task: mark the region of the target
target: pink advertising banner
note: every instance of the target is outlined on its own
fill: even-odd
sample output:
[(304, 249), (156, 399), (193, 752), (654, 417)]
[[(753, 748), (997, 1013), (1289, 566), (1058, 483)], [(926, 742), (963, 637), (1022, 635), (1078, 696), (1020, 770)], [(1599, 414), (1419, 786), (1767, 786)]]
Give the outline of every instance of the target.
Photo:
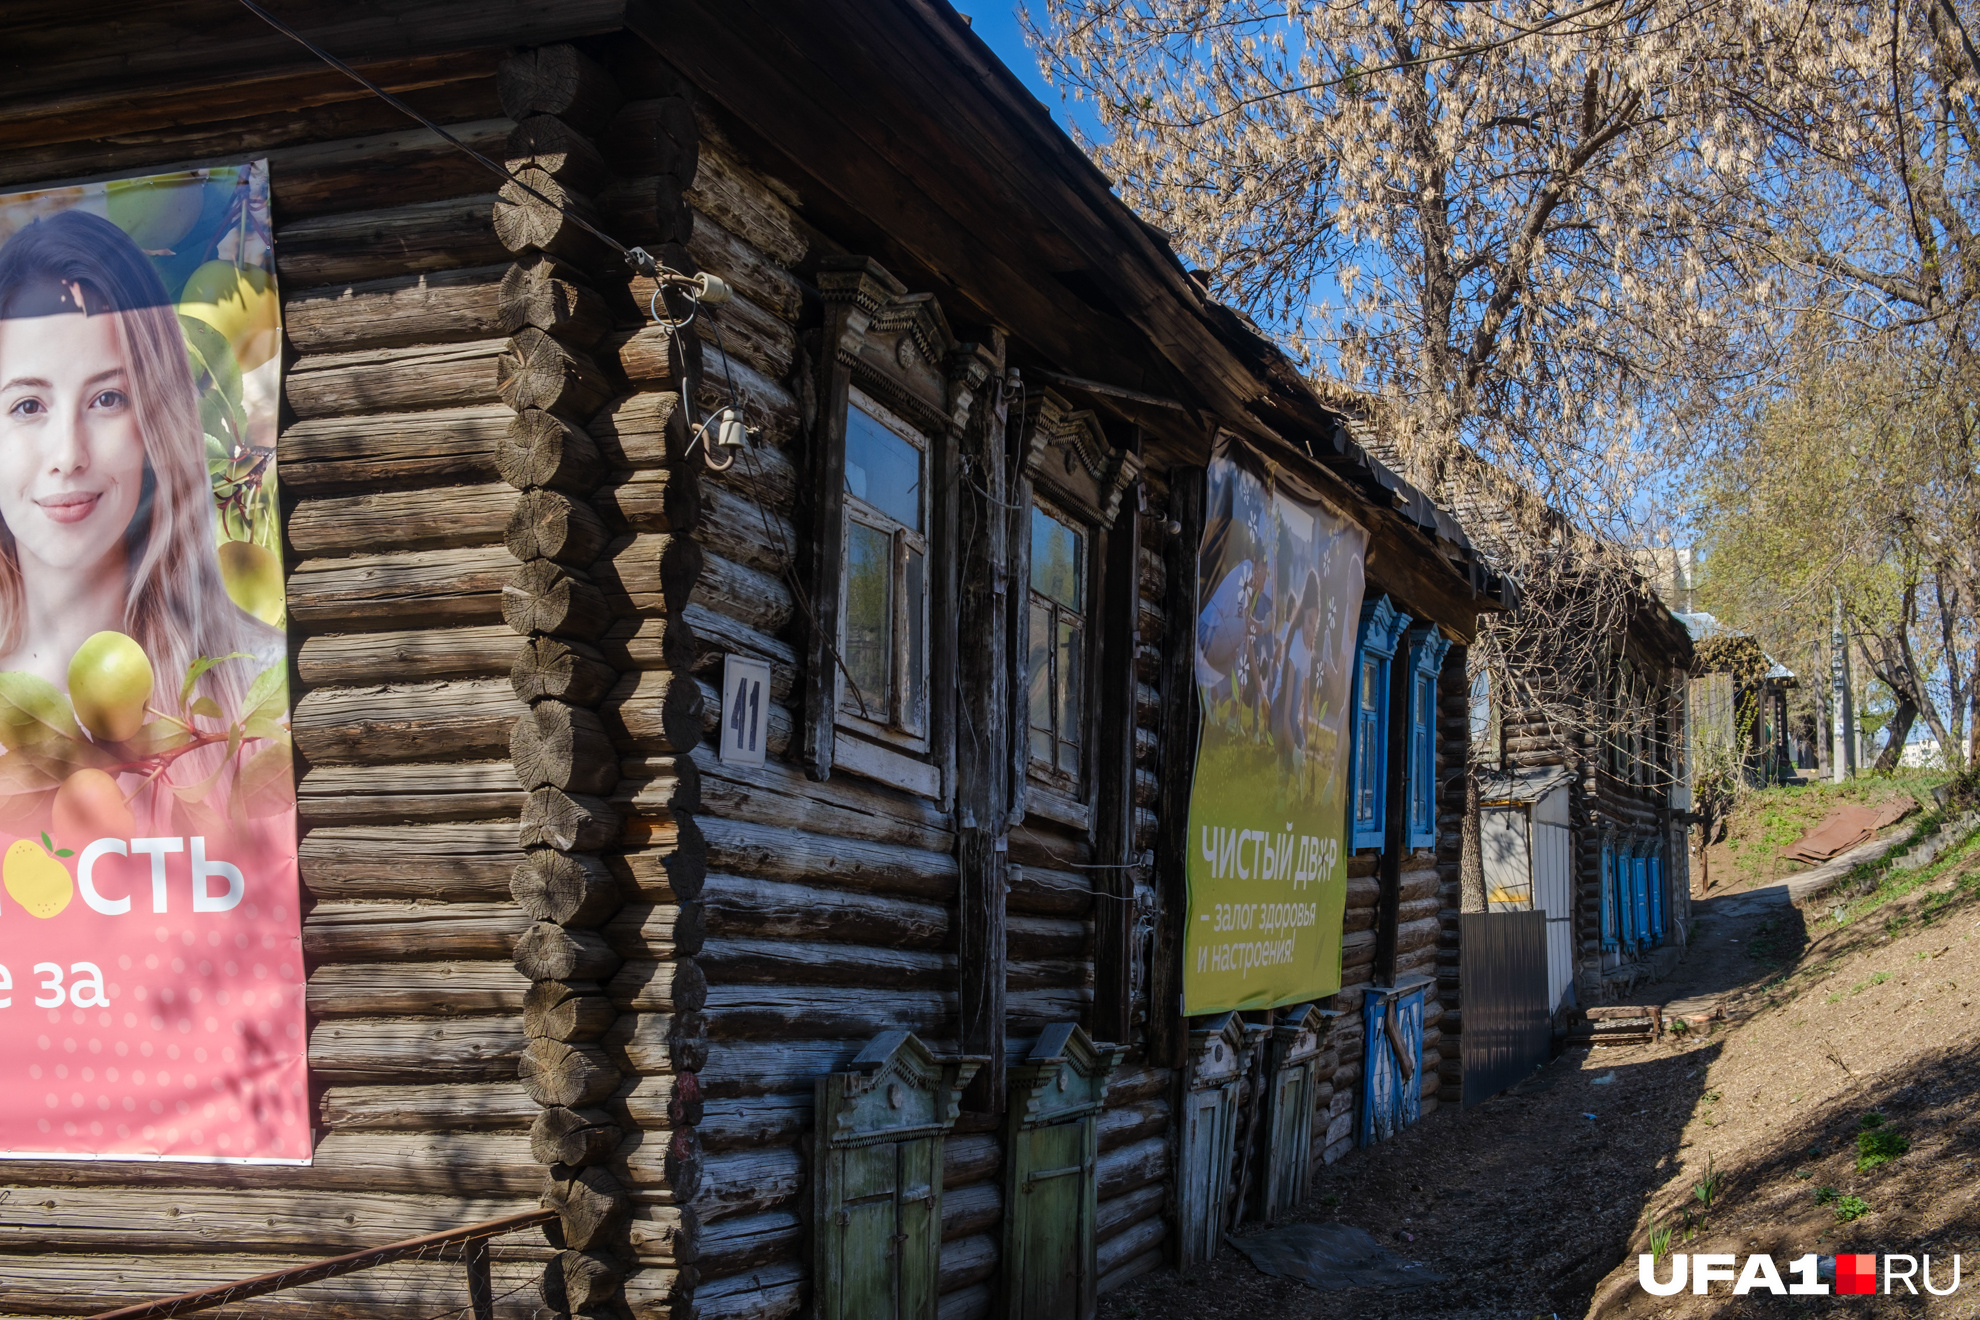
[(0, 1158), (307, 1163), (311, 1153), (293, 772), (274, 441), (282, 359), (265, 162), (0, 196), (0, 890)]

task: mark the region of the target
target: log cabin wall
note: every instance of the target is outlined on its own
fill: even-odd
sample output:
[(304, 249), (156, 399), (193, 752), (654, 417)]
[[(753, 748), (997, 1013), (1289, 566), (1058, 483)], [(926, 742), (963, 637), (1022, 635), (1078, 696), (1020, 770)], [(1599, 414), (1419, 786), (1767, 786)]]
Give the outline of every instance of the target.
[[(509, 760), (512, 733), (527, 708), (510, 683), (521, 641), (503, 619), (503, 589), (518, 567), (506, 541), (524, 497), (504, 479), (497, 457), (516, 414), (502, 393), (511, 337), (503, 292), (512, 257), (496, 234), (494, 182), (474, 163), (370, 97), (306, 85), (288, 110), (234, 122), (169, 121), (109, 140), (59, 142), (0, 153), (4, 187), (25, 188), (52, 177), (142, 173), (198, 159), (269, 157), (288, 354), (281, 439), (299, 794), (310, 1065), (319, 1136), (311, 1167), (9, 1162), (9, 1241), (0, 1308), (26, 1314), (96, 1310), (269, 1271), (279, 1265), (534, 1208), (544, 1179), (529, 1133), (539, 1110), (518, 1079), (529, 985), (511, 958), (528, 921), (510, 893), (529, 806)], [(364, 1304), (365, 1314), (415, 1316), (461, 1303), (460, 1268), (405, 1266), (294, 1290), (264, 1304), (269, 1315)], [(480, 150), (503, 157), (517, 127), (499, 95), (495, 56), (463, 55), (413, 81), (407, 96)], [(527, 1315), (552, 1248), (506, 1247), (494, 1263), (499, 1314)]]
[[(1462, 1100), (1462, 961), (1459, 940), (1462, 907), (1461, 878), (1466, 781), (1471, 772), (1472, 741), (1466, 647), (1453, 645), (1447, 653), (1439, 676), (1437, 725), (1438, 767), (1436, 860), (1440, 883), (1439, 935), (1436, 945), (1436, 1002), (1425, 1007), (1425, 1073), (1433, 1072), (1427, 1058), (1434, 1040), (1439, 1056), (1436, 1098), (1439, 1104), (1459, 1104)], [(1423, 1100), (1428, 1105), (1432, 1094), (1426, 1089)]]

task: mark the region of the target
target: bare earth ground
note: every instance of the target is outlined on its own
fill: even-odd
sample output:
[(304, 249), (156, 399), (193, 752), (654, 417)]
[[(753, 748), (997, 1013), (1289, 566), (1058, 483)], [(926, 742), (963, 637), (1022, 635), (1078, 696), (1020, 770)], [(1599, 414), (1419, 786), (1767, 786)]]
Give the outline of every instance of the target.
[[(1980, 879), (1980, 840), (1902, 882), (1912, 892), (1857, 901), (1845, 926), (1823, 917), (1809, 931), (1778, 891), (1708, 900), (1687, 962), (1672, 980), (1639, 991), (1643, 1003), (1701, 996), (1725, 1002), (1731, 1020), (1709, 1031), (1641, 1046), (1570, 1051), (1517, 1089), (1465, 1112), (1443, 1108), (1387, 1146), (1354, 1154), (1323, 1172), (1300, 1219), (1342, 1219), (1449, 1277), (1445, 1283), (1405, 1293), (1322, 1293), (1262, 1274), (1229, 1248), (1189, 1281), (1162, 1270), (1102, 1299), (1104, 1320), (1304, 1320), (1410, 1320), (1695, 1317), (1758, 1314), (1980, 1317)], [(1930, 1253), (1939, 1287), (1945, 1287), (1953, 1253), (1965, 1252), (1961, 1290), (1946, 1298), (1733, 1298), (1723, 1283), (1708, 1296), (1650, 1297), (1636, 1288), (1636, 1252), (1647, 1250), (1652, 1221), (1673, 1231), (1669, 1252), (1771, 1252), (1780, 1264), (1808, 1252)], [(1867, 1173), (1855, 1170), (1860, 1119), (1873, 1110), (1911, 1144), (1908, 1153)], [(1868, 1207), (1860, 1219), (1841, 1224), (1833, 1207), (1852, 1195)], [(1716, 1179), (1709, 1208), (1693, 1190), (1710, 1170)]]
[[(1749, 795), (1731, 812), (1723, 840), (1709, 847), (1703, 868), (1694, 857), (1693, 874), (1710, 876), (1709, 893), (1749, 890), (1809, 869), (1809, 864), (1784, 859), (1780, 853), (1816, 826), (1834, 808), (1845, 803), (1876, 806), (1908, 797), (1929, 812), (1933, 807), (1932, 790), (1949, 778), (1944, 771), (1905, 771), (1893, 776), (1867, 776), (1837, 784), (1820, 780)], [(1883, 835), (1908, 833), (1917, 817), (1886, 830)]]

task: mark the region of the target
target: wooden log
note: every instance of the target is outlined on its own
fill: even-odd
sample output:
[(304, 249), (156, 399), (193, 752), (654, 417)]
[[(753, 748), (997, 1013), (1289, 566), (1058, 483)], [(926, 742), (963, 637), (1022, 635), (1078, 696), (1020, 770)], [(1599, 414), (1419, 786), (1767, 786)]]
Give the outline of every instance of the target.
[(990, 1320), (994, 1298), (993, 1287), (986, 1282), (943, 1294), (938, 1303), (937, 1320)]
[(526, 639), (510, 665), (511, 688), (521, 700), (532, 703), (542, 700), (557, 700), (580, 706), (591, 706), (610, 689), (619, 676), (596, 648), (577, 641), (547, 637)]
[(954, 957), (946, 954), (803, 941), (712, 938), (704, 942), (698, 961), (714, 981), (763, 985), (868, 985), (878, 976), (891, 987), (941, 989), (954, 974)]
[(315, 962), (407, 962), (452, 959), (495, 959), (507, 957), (527, 922), (509, 903), (459, 902), (436, 904), (322, 902), (303, 917), (303, 953)]
[(543, 1294), (545, 1301), (559, 1312), (582, 1313), (620, 1300), (620, 1285), (624, 1282), (625, 1272), (616, 1255), (570, 1250), (558, 1254), (543, 1272)]
[(1013, 960), (1033, 961), (1043, 959), (1081, 957), (1089, 951), (1089, 925), (1085, 920), (1027, 915), (1007, 917), (1008, 955)]
[(484, 898), (508, 905), (510, 878), (524, 856), (516, 841), (517, 826), (512, 820), (492, 823), (314, 828), (300, 841), (299, 858), (303, 882), (318, 900), (399, 897), (420, 897), (448, 901)]
[(487, 194), (369, 211), (310, 218), (279, 227), (276, 232), (276, 266), (282, 287), (297, 288), (350, 284), (394, 276), (488, 265), (506, 260), (507, 252), (494, 230), (495, 195)]
[(678, 1313), (684, 1320), (785, 1320), (799, 1313), (810, 1293), (809, 1266), (796, 1262), (786, 1262), (697, 1285), (692, 1302)]
[(620, 840), (621, 816), (606, 800), (588, 795), (569, 793), (555, 787), (540, 787), (532, 790), (525, 805), (519, 830), (520, 842), (526, 847), (547, 847), (570, 851), (594, 851)]
[[(846, 775), (822, 782), (810, 780), (793, 767), (772, 762), (760, 767), (725, 765), (705, 746), (692, 753), (702, 810), (736, 824), (747, 823), (807, 832), (815, 841), (807, 849), (808, 858), (846, 847), (847, 861), (831, 869), (835, 877), (874, 876), (873, 882), (859, 887), (932, 897), (954, 894), (953, 836), (947, 816), (925, 800)], [(740, 870), (767, 878), (804, 878), (765, 859), (761, 863), (720, 862), (724, 869)], [(859, 841), (900, 845), (922, 855), (913, 857), (911, 874), (900, 866), (908, 859), (897, 853), (868, 851), (857, 846)], [(776, 846), (802, 844), (802, 839), (757, 833), (754, 840)], [(950, 858), (946, 865), (928, 860), (930, 853)], [(820, 856), (818, 866), (833, 867)]]
[(768, 661), (772, 667), (772, 699), (788, 705), (795, 686), (796, 659), (794, 650), (785, 642), (692, 602), (680, 612), (679, 622), (698, 644), (692, 651), (686, 649), (672, 662), (675, 667), (688, 668), (705, 675), (714, 673), (717, 667), (715, 656), (728, 651), (736, 651)]
[(598, 1039), (616, 1018), (615, 1008), (594, 982), (538, 981), (529, 985), (523, 1008), (523, 1033), (529, 1038), (575, 1042)]
[(949, 947), (953, 934), (949, 908), (940, 903), (844, 889), (791, 883), (714, 872), (706, 875), (702, 892), (709, 932), (717, 936), (839, 941), (874, 944), (895, 948), (937, 951)]
[(719, 983), (709, 989), (705, 1015), (710, 1032), (725, 1040), (784, 1039), (813, 1032), (839, 1037), (876, 1034), (887, 1029), (909, 1029), (926, 1038), (954, 1038), (959, 1026), (957, 998), (954, 992), (893, 987), (880, 996), (867, 989), (810, 985), (787, 987), (753, 984), (732, 986)]
[(10, 1252), (155, 1251), (355, 1250), (533, 1210), (534, 1198), (437, 1198), (358, 1192), (291, 1191), (245, 1199), (238, 1191), (216, 1189), (84, 1188), (38, 1189), (32, 1196), (16, 1191), (0, 1211), (0, 1247)]
[(528, 325), (581, 348), (591, 347), (610, 326), (610, 312), (604, 300), (574, 268), (542, 254), (517, 261), (506, 268), (499, 287), (498, 320), (502, 334), (515, 334)]
[[(378, 102), (388, 117), (378, 121), (381, 131), (367, 132), (351, 106), (335, 122), (320, 125), (315, 140), (266, 150), (272, 177), (272, 201), (277, 221), (284, 226), (306, 216), (340, 213), (420, 198), (446, 198), (472, 194), (489, 187), (493, 175), (435, 132), (406, 122), (398, 112)], [(484, 79), (471, 77), (449, 80), (452, 86), (424, 88), (422, 108), (460, 142), (498, 159), (513, 125), (500, 111)], [(210, 154), (176, 133), (180, 160), (200, 159)], [(238, 153), (244, 145), (237, 127), (234, 138), (218, 149)], [(442, 96), (449, 104), (436, 106), (433, 97)]]
[(501, 316), (501, 292), (507, 267), (501, 264), (413, 275), (401, 275), (302, 292), (283, 298), (282, 329), (290, 344), (302, 355), (325, 354), (410, 345), (495, 338), (511, 332)]
[(752, 244), (739, 237), (706, 212), (694, 214), (686, 247), (698, 267), (717, 273), (758, 306), (789, 324), (798, 324), (804, 315), (805, 295), (803, 286), (788, 270)]
[(605, 1163), (623, 1140), (625, 1133), (604, 1110), (552, 1107), (540, 1111), (530, 1130), (531, 1153), (540, 1163), (580, 1166)]
[(1159, 1219), (1167, 1198), (1167, 1189), (1160, 1184), (1155, 1184), (1098, 1203), (1095, 1225), (1095, 1238), (1102, 1242), (1151, 1217)]
[[(274, 1256), (215, 1252), (148, 1256), (54, 1253), (25, 1257), (0, 1278), (0, 1307), (10, 1314), (33, 1309), (45, 1315), (49, 1299), (58, 1299), (69, 1314), (90, 1314), (156, 1301), (158, 1297), (222, 1287), (243, 1278), (313, 1263), (322, 1254), (295, 1250)], [(404, 1260), (338, 1279), (301, 1285), (254, 1304), (254, 1315), (290, 1320), (321, 1316), (326, 1320), (353, 1320), (360, 1316), (382, 1320), (413, 1320), (458, 1309), (463, 1291), (459, 1261)], [(503, 1296), (529, 1289), (543, 1267), (539, 1260), (501, 1256), (491, 1262), (491, 1291)], [(505, 1316), (521, 1317), (526, 1311), (504, 1311)]]
[(658, 903), (636, 900), (626, 904), (600, 931), (608, 943), (625, 957), (651, 957), (670, 958), (678, 954), (696, 954), (705, 942), (705, 908), (699, 900), (671, 903)]
[[(612, 620), (611, 605), (597, 587), (571, 570), (547, 560), (535, 560), (512, 571), (499, 589), (502, 616), (517, 633), (535, 633), (589, 640), (600, 636)], [(504, 558), (514, 563), (504, 550)]]
[(649, 1129), (693, 1126), (702, 1123), (705, 1110), (698, 1079), (694, 1074), (649, 1074), (630, 1079), (605, 1107), (612, 1112), (622, 1115), (625, 1125)]
[(484, 546), (501, 540), (521, 497), (507, 485), (493, 484), (390, 491), (364, 495), (299, 500), (285, 522), (284, 530), (291, 550), (299, 555), (386, 549), (399, 551), (432, 547)]
[(1100, 1199), (1109, 1199), (1160, 1181), (1167, 1176), (1170, 1162), (1169, 1143), (1167, 1137), (1151, 1137), (1100, 1156), (1098, 1174)]
[(608, 997), (620, 1008), (663, 1013), (696, 1012), (705, 1009), (708, 992), (706, 978), (698, 963), (690, 957), (659, 958), (630, 956), (606, 986)]
[(493, 226), (496, 237), (508, 251), (521, 255), (548, 254), (586, 268), (605, 268), (619, 254), (598, 236), (605, 224), (591, 199), (564, 186), (539, 169), (526, 168), (518, 172), (516, 180), (502, 185), (493, 210)]
[(499, 679), (467, 679), (428, 684), (384, 685), (366, 689), (322, 688), (312, 690), (296, 702), (293, 719), (296, 747), (315, 765), (377, 764), (396, 760), (434, 760), (499, 755), (510, 742), (509, 733), (519, 714), (530, 710), (517, 700), (509, 684)]
[(298, 786), (298, 808), (302, 822), (309, 827), (512, 819), (518, 815), (525, 799), (507, 762), (483, 762), (395, 765), (312, 765)]
[(621, 959), (597, 931), (572, 930), (547, 922), (538, 921), (517, 932), (513, 953), (516, 968), (531, 981), (558, 981), (601, 982), (608, 979), (618, 969)]
[(285, 376), (283, 395), (297, 418), (340, 416), (491, 404), (499, 398), (499, 365), (509, 340), (493, 338), (460, 343), (368, 349), (300, 358)]
[(494, 466), (506, 482), (519, 489), (542, 487), (582, 494), (593, 488), (601, 472), (600, 457), (588, 434), (573, 424), (541, 409), (530, 409), (514, 415), (494, 449)]
[(599, 347), (599, 361), (615, 366), (634, 389), (666, 389), (670, 384), (675, 386), (686, 364), (675, 360), (675, 334), (654, 322), (636, 328), (619, 330), (608, 334)]
[(747, 470), (750, 454), (766, 448), (788, 449), (801, 433), (804, 425), (802, 404), (786, 387), (765, 375), (738, 356), (725, 361), (717, 357), (712, 370), (704, 369), (694, 401), (705, 415), (712, 415), (730, 403), (732, 392), (741, 397), (743, 420), (754, 434), (752, 446), (737, 462)]
[(603, 68), (569, 44), (558, 43), (512, 53), (498, 65), (496, 87), (504, 112), (518, 123), (536, 115), (553, 115), (583, 133), (594, 134), (604, 128), (620, 105), (621, 97), (616, 83)]
[(573, 1044), (545, 1039), (533, 1039), (522, 1050), (516, 1072), (528, 1094), (540, 1104), (580, 1108), (595, 1105), (609, 1097), (620, 1083), (621, 1075), (602, 1049), (589, 1044)]
[(739, 456), (735, 465), (721, 471), (710, 470), (700, 475), (707, 486), (720, 487), (757, 506), (778, 515), (789, 516), (796, 500), (798, 477), (795, 469), (784, 452), (770, 444), (754, 443)]
[(431, 1083), (329, 1087), (323, 1091), (319, 1114), (322, 1125), (334, 1129), (450, 1132), (487, 1129), (520, 1129), (526, 1127), (540, 1109), (512, 1078), (490, 1083)]
[(579, 194), (589, 194), (602, 185), (611, 170), (589, 136), (553, 115), (540, 114), (530, 116), (518, 122), (507, 137), (505, 166), (513, 173), (532, 171), (546, 175), (565, 187)]
[(974, 1135), (951, 1135), (943, 1144), (943, 1189), (965, 1186), (993, 1176), (1002, 1164), (1002, 1143), (997, 1135), (978, 1134)]
[(503, 534), (505, 545), (518, 560), (548, 559), (567, 566), (582, 567), (596, 558), (607, 542), (607, 532), (598, 514), (587, 504), (578, 502), (555, 490), (532, 490), (513, 500)]
[(946, 1294), (985, 1281), (995, 1273), (1000, 1253), (996, 1239), (987, 1234), (941, 1243), (940, 1258), (939, 1291)]
[(1063, 917), (1081, 916), (1091, 911), (1094, 900), (1093, 883), (1085, 873), (1048, 869), (1030, 865), (1014, 866), (1008, 868), (1010, 879), (1009, 910), (1014, 914)]
[(464, 1080), (495, 1080), (514, 1075), (524, 1044), (520, 1021), (512, 1015), (439, 1021), (423, 1018), (364, 1021), (327, 1020), (316, 1023), (309, 1032), (308, 1057), (312, 1076), (325, 1080), (343, 1082), (431, 1076), (438, 1073)]
[(587, 429), (606, 465), (618, 469), (646, 469), (662, 467), (680, 458), (687, 442), (686, 418), (677, 392), (637, 392), (615, 398), (592, 419)]
[(1152, 1066), (1127, 1066), (1117, 1070), (1108, 1083), (1105, 1100), (1109, 1106), (1134, 1104), (1159, 1096), (1167, 1095), (1174, 1078), (1173, 1070)]
[(527, 854), (514, 871), (510, 889), (517, 903), (533, 920), (573, 928), (594, 927), (619, 908), (623, 900), (617, 880), (601, 859), (591, 855), (542, 850)]
[(684, 181), (666, 173), (618, 179), (597, 195), (597, 205), (604, 227), (625, 242), (653, 247), (690, 241), (696, 217), (686, 198)]
[(698, 161), (700, 137), (691, 103), (683, 95), (629, 101), (621, 106), (599, 136), (599, 148), (620, 175), (666, 174), (681, 179), (693, 179)]
[(800, 265), (813, 245), (806, 228), (790, 205), (755, 172), (744, 165), (718, 140), (703, 140), (689, 197), (697, 208), (789, 270)]
[(701, 515), (693, 533), (699, 542), (714, 554), (771, 576), (780, 576), (791, 561), (797, 542), (795, 530), (785, 518), (722, 486), (708, 482), (702, 495)]
[(498, 624), (475, 627), (309, 636), (302, 640), (296, 659), (298, 677), (306, 687), (387, 682), (401, 682), (501, 674), (513, 666), (519, 640), (509, 628)]
[(793, 1093), (758, 1095), (705, 1102), (698, 1130), (705, 1150), (725, 1150), (793, 1143), (813, 1128), (815, 1087)]
[(844, 1069), (866, 1044), (865, 1039), (826, 1040), (808, 1039), (774, 1042), (733, 1042), (717, 1039), (709, 1042), (707, 1063), (700, 1071), (699, 1082), (705, 1101), (783, 1093), (811, 1087), (819, 1074)]
[(704, 730), (709, 697), (698, 681), (664, 672), (647, 670), (624, 674), (603, 701), (599, 713), (604, 731), (618, 750), (630, 753), (684, 751), (695, 746)]
[(693, 1265), (700, 1261), (702, 1233), (697, 1214), (688, 1206), (647, 1204), (642, 1201), (632, 1207), (627, 1228), (626, 1245), (641, 1264)]
[(609, 527), (618, 532), (664, 532), (689, 530), (701, 520), (701, 484), (690, 475), (679, 474), (663, 469), (638, 469), (617, 474), (616, 478), (599, 488), (591, 497), (592, 506)]
[(496, 372), (501, 399), (519, 413), (533, 408), (580, 420), (595, 412), (613, 393), (599, 367), (587, 354), (532, 326), (523, 328), (507, 341), (507, 348), (496, 361)]
[(629, 1071), (640, 1073), (669, 1073), (698, 1072), (705, 1063), (707, 1048), (704, 1019), (697, 1013), (626, 1012), (619, 1015), (601, 1041)]
[[(542, 1174), (529, 1155), (526, 1132), (461, 1132), (353, 1131), (339, 1130), (318, 1139), (310, 1166), (194, 1165), (173, 1162), (45, 1161), (27, 1160), (9, 1163), (8, 1176), (16, 1184), (43, 1186), (195, 1186), (442, 1195), (448, 1197), (524, 1197), (537, 1195)], [(224, 1278), (246, 1277), (251, 1269)], [(154, 1287), (148, 1295), (155, 1298), (162, 1289)]]
[(944, 1190), (942, 1202), (942, 1238), (946, 1241), (991, 1229), (1001, 1222), (1003, 1207), (1002, 1188), (995, 1182), (983, 1182), (970, 1186)]
[(527, 708), (515, 719), (509, 739), (510, 757), (518, 783), (529, 790), (547, 785), (577, 793), (599, 794), (609, 791), (619, 780), (618, 759), (600, 716), (590, 710), (556, 701), (543, 701)]
[(604, 1167), (603, 1166), (553, 1168), (543, 1194), (544, 1207), (558, 1212), (562, 1241), (568, 1246), (587, 1249), (608, 1243), (631, 1212), (631, 1199), (618, 1179)]
[(704, 1277), (717, 1278), (800, 1256), (804, 1240), (803, 1223), (797, 1214), (786, 1211), (773, 1211), (760, 1214), (728, 1218), (703, 1228), (698, 1239), (697, 1266)]
[(1099, 1147), (1103, 1152), (1167, 1132), (1170, 1124), (1170, 1108), (1166, 1098), (1156, 1097), (1133, 1104), (1110, 1107), (1101, 1114), (1097, 1122)]
[[(610, 548), (609, 557), (594, 566), (593, 576), (604, 595), (621, 614), (676, 612), (713, 572), (717, 580), (714, 590), (722, 592), (749, 588), (734, 574), (749, 572), (732, 566), (710, 566), (696, 541), (677, 534), (642, 533), (616, 541)], [(758, 602), (736, 602), (745, 614), (763, 610)], [(788, 597), (781, 585), (751, 574), (768, 587)]]
[(308, 1010), (314, 1017), (425, 1015), (450, 1017), (471, 1014), (522, 1012), (529, 984), (506, 959), (480, 962), (323, 964), (311, 970), (306, 988)]
[(728, 1218), (757, 1215), (790, 1207), (803, 1185), (804, 1172), (803, 1161), (796, 1149), (787, 1146), (704, 1155), (699, 1190), (692, 1203), (705, 1230)]
[(1095, 1270), (1104, 1278), (1115, 1275), (1126, 1265), (1152, 1253), (1160, 1260), (1159, 1248), (1168, 1233), (1167, 1223), (1157, 1215), (1142, 1220), (1112, 1237), (1100, 1242), (1096, 1250)]
[(499, 546), (305, 560), (295, 566), (287, 582), (287, 602), (291, 623), (317, 629), (382, 630), (414, 621), (440, 625), (487, 622), (498, 616), (506, 580), (516, 572), (514, 560)]
[(290, 493), (375, 490), (388, 486), (484, 481), (498, 476), (497, 450), (516, 416), (505, 404), (491, 404), (407, 414), (309, 419), (283, 429), (279, 442), (280, 480)]
[(1422, 919), (1399, 926), (1396, 935), (1398, 955), (1420, 949), (1429, 948), (1436, 944), (1441, 933), (1441, 923), (1433, 915)]

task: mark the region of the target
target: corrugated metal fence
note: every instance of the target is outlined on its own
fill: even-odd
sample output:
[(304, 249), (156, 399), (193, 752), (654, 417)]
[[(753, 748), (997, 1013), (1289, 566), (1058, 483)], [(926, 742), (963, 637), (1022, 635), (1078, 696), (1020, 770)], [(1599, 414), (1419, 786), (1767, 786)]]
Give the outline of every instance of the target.
[(1460, 917), (1463, 1091), (1463, 1106), (1472, 1106), (1519, 1082), (1550, 1055), (1551, 1021), (1548, 990), (1547, 912), (1541, 911), (1465, 913)]

